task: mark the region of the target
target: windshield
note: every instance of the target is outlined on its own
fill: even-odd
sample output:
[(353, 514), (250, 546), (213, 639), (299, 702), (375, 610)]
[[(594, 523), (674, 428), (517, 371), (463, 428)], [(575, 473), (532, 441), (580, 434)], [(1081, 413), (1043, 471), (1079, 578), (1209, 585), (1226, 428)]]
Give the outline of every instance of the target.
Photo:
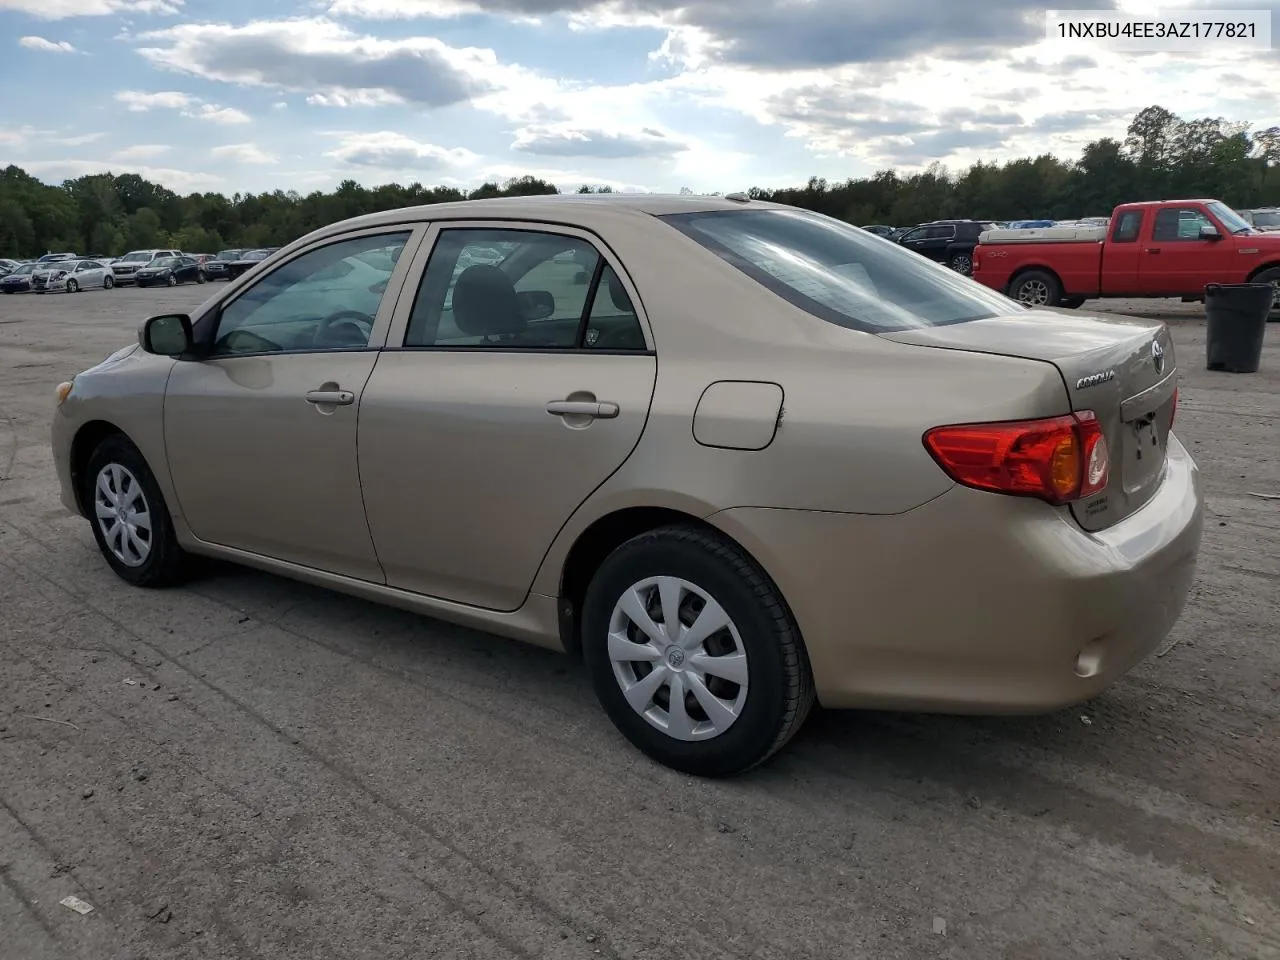
[(1217, 218), (1230, 233), (1248, 232), (1252, 229), (1249, 223), (1233, 210), (1219, 201), (1212, 201), (1205, 205), (1209, 211)]
[(1011, 300), (917, 254), (842, 221), (805, 211), (769, 209), (669, 215), (661, 218), (785, 300), (826, 321), (865, 332), (886, 332), (958, 323), (1016, 312), (1023, 308)]
[(147, 262), (151, 260), (152, 254), (146, 250), (141, 252), (130, 252), (120, 259), (125, 262)]
[(37, 266), (34, 264), (26, 264), (19, 266), (16, 270), (12, 271), (14, 275), (26, 275), (32, 273)]
[(167, 257), (163, 258), (159, 258), (152, 262), (151, 266), (158, 268), (170, 268), (179, 265), (179, 261), (178, 258), (172, 257)]
[(217, 255), (216, 259), (222, 261), (232, 261), (238, 259), (241, 254), (241, 250), (224, 250)]
[(1255, 227), (1261, 227), (1280, 226), (1280, 211), (1269, 211), (1265, 212), (1255, 212), (1253, 215), (1253, 222)]
[(247, 261), (257, 261), (266, 259), (270, 252), (266, 250), (254, 250), (245, 254), (243, 259)]

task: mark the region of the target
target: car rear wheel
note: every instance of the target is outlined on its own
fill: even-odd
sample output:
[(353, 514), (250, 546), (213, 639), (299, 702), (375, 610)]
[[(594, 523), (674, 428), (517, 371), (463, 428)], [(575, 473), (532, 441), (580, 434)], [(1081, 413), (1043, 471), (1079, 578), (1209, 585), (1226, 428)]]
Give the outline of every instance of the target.
[(83, 480), (82, 500), (100, 550), (110, 566), (125, 581), (139, 587), (161, 587), (177, 582), (187, 573), (189, 557), (177, 543), (171, 519), (155, 478), (138, 449), (122, 435), (112, 435), (103, 440), (90, 456)]
[(79, 291), (78, 282), (74, 279), (68, 279), (66, 286), (66, 293), (75, 293)]
[(103, 285), (105, 290), (109, 290), (113, 288), (115, 284), (114, 277), (108, 276), (104, 278)]
[(956, 254), (951, 257), (948, 265), (954, 270), (966, 276), (972, 275), (972, 257), (968, 254)]
[(775, 584), (739, 547), (712, 533), (692, 527), (670, 526), (639, 535), (616, 549), (601, 565), (588, 588), (583, 611), (583, 652), (597, 696), (609, 717), (632, 744), (658, 762), (687, 774), (715, 777), (733, 776), (760, 764), (785, 745), (802, 725), (815, 700), (811, 670), (797, 625)]
[(1043, 271), (1032, 270), (1017, 276), (1010, 286), (1009, 295), (1014, 299), (1029, 306), (1056, 306), (1062, 299), (1061, 283), (1053, 275)]

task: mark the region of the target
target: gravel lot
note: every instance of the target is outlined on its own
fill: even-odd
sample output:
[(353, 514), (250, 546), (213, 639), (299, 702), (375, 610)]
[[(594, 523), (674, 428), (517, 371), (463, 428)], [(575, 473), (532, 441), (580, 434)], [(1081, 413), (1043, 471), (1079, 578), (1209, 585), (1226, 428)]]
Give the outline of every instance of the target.
[[(577, 666), (566, 658), (243, 569), (220, 567), (179, 591), (131, 590), (98, 558), (87, 523), (61, 511), (46, 439), (54, 385), (132, 339), (143, 316), (193, 306), (220, 286), (0, 298), (0, 885), (0, 960), (227, 958), (777, 958), (1280, 958), (1280, 502), (1250, 495), (1280, 492), (1280, 325), (1270, 326), (1263, 372), (1252, 376), (1207, 373), (1199, 306), (1161, 302), (1105, 304), (1171, 320), (1184, 375), (1177, 429), (1206, 472), (1211, 513), (1196, 593), (1169, 645), (1097, 701), (1053, 716), (1015, 719), (818, 713), (783, 757), (733, 782), (696, 782), (646, 762), (611, 729)], [(95, 905), (86, 917), (58, 904), (70, 894)]]

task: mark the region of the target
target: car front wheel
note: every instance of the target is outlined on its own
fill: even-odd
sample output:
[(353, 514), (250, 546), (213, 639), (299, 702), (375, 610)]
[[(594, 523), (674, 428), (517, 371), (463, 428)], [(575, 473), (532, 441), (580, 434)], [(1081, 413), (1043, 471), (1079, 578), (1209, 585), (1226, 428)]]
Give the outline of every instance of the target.
[(167, 279), (167, 285), (172, 287), (177, 285), (178, 281), (177, 276), (173, 274), (170, 274)]
[(177, 543), (169, 513), (153, 474), (139, 450), (122, 435), (112, 435), (103, 440), (90, 456), (83, 480), (82, 500), (100, 550), (110, 566), (124, 580), (136, 586), (147, 587), (167, 586), (182, 579), (188, 568), (188, 556)]
[(657, 762), (689, 774), (722, 778), (745, 772), (780, 750), (800, 728), (814, 703), (813, 677), (798, 628), (776, 586), (743, 550), (712, 532), (690, 526), (670, 526), (642, 534), (621, 545), (602, 564), (588, 587), (583, 613), (583, 653), (599, 700), (612, 721), (630, 742)]

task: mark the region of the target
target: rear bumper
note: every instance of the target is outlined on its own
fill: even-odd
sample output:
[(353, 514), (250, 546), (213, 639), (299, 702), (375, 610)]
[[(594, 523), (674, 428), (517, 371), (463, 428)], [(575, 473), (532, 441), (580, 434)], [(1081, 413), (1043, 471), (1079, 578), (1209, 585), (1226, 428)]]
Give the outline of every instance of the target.
[(1171, 439), (1166, 476), (1156, 496), (1135, 514), (1099, 534), (1084, 533), (1067, 513), (1037, 501), (1000, 496), (959, 487), (904, 515), (876, 516), (746, 508), (724, 511), (709, 518), (756, 555), (782, 589), (805, 637), (821, 703), (828, 706), (972, 713), (1027, 713), (1048, 711), (1093, 697), (1124, 675), (1158, 646), (1179, 618), (1193, 581), (1203, 525), (1203, 495), (1197, 466), (1175, 437)]

